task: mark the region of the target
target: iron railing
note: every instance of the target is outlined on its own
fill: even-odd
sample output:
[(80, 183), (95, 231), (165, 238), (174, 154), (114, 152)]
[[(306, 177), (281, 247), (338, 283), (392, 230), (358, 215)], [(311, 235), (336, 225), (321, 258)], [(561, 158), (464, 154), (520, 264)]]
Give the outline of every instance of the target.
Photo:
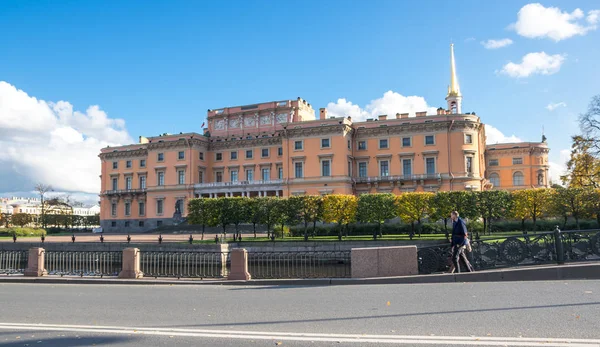
[(289, 278), (338, 278), (351, 277), (350, 256), (350, 251), (303, 251), (289, 252), (248, 252), (248, 271), (254, 279)]
[[(480, 270), (516, 266), (582, 261), (591, 261), (600, 260), (600, 230), (578, 230), (574, 231), (533, 233), (520, 236), (491, 238), (482, 240), (471, 240), (472, 252), (468, 254), (468, 258), (476, 270)], [(446, 271), (450, 265), (451, 248), (449, 244), (420, 247), (418, 251), (419, 273), (429, 273)], [(557, 251), (558, 247), (562, 248), (562, 255)], [(556, 240), (558, 234), (561, 246)]]
[(122, 251), (45, 251), (45, 267), (49, 275), (72, 276), (117, 276), (122, 268)]
[(0, 250), (0, 274), (10, 274), (23, 273), (27, 267), (28, 255), (28, 251), (22, 250)]
[(229, 252), (188, 252), (182, 251), (178, 252), (160, 251), (148, 251), (146, 252), (141, 252), (141, 270), (145, 277), (197, 278), (227, 278), (229, 262)]

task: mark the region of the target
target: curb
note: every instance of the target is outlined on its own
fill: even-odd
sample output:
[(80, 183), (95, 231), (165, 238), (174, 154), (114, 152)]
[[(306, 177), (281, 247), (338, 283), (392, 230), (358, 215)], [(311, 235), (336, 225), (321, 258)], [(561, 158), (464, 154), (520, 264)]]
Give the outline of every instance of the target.
[(510, 268), (469, 273), (420, 275), (396, 277), (364, 278), (331, 278), (309, 279), (275, 279), (235, 280), (214, 279), (200, 280), (156, 279), (152, 278), (134, 279), (99, 278), (64, 277), (26, 277), (19, 275), (0, 276), (0, 283), (78, 284), (113, 285), (216, 285), (239, 286), (314, 286), (347, 285), (398, 284), (468, 283), (475, 282), (500, 282), (533, 281), (580, 280), (600, 280), (600, 262), (592, 263), (532, 267), (522, 268)]

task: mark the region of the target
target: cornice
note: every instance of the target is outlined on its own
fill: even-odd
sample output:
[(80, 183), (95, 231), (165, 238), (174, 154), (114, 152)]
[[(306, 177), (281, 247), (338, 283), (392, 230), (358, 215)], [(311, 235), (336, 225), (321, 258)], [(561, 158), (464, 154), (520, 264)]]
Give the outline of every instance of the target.
[(133, 150), (128, 150), (111, 152), (103, 153), (100, 154), (99, 157), (104, 160), (110, 159), (135, 158), (147, 157), (148, 151), (147, 149), (137, 149)]
[(300, 125), (294, 126), (294, 123), (289, 123), (288, 129), (284, 130), (283, 136), (287, 138), (299, 138), (315, 136), (319, 136), (336, 134), (340, 134), (345, 135), (354, 132), (354, 129), (350, 125), (346, 124), (337, 124), (318, 126), (313, 126), (304, 128)]
[(367, 128), (360, 128), (356, 129), (357, 138), (366, 138), (404, 134), (427, 133), (448, 131), (452, 123), (451, 132), (479, 131), (482, 125), (480, 122), (466, 121), (456, 121), (453, 123), (447, 120), (444, 121), (440, 121), (428, 123), (415, 123), (391, 125), (384, 123), (377, 127)]
[(224, 139), (218, 142), (211, 142), (208, 147), (209, 150), (214, 151), (229, 149), (237, 149), (255, 147), (259, 147), (280, 145), (282, 142), (281, 137), (275, 137), (259, 138), (239, 140), (230, 141), (232, 140), (225, 141)]

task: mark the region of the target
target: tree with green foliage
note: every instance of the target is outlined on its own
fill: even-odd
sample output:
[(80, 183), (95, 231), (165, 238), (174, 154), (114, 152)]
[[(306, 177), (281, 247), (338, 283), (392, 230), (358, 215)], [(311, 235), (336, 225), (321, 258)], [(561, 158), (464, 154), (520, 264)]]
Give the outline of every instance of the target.
[(393, 194), (387, 193), (379, 193), (375, 194), (363, 194), (358, 197), (357, 216), (358, 220), (364, 223), (372, 223), (377, 224), (377, 229), (374, 230), (372, 239), (377, 240), (377, 235), (382, 236), (381, 227), (386, 220), (394, 218), (396, 210), (395, 203), (395, 198)]
[(264, 209), (261, 204), (264, 204), (265, 200), (258, 198), (249, 198), (246, 202), (246, 206), (248, 214), (248, 222), (253, 224), (253, 230), (254, 238), (258, 237), (257, 236), (256, 226), (262, 222), (263, 218), (262, 214)]
[(285, 226), (288, 225), (288, 226), (298, 224), (300, 220), (299, 216), (301, 207), (298, 200), (294, 199), (284, 199), (276, 198), (274, 201), (274, 219), (276, 223), (281, 226), (281, 238), (284, 238), (285, 230)]
[(431, 202), (432, 208), (431, 215), (430, 217), (434, 220), (443, 220), (444, 224), (444, 228), (446, 239), (449, 243), (449, 240), (448, 222), (450, 215), (454, 208), (452, 204), (450, 192), (444, 192), (437, 192), (433, 197)]
[(434, 193), (426, 192), (415, 192), (413, 193), (406, 193), (396, 196), (397, 215), (403, 222), (411, 224), (411, 231), (410, 238), (412, 239), (415, 233), (415, 222), (417, 223), (419, 234), (419, 239), (421, 236), (421, 221), (429, 216), (431, 213), (433, 206), (432, 202), (435, 195)]
[(230, 206), (229, 207), (229, 214), (228, 218), (231, 223), (235, 226), (235, 231), (234, 238), (240, 238), (240, 232), (239, 225), (249, 220), (249, 207), (247, 201), (251, 199), (244, 197), (231, 197), (225, 199), (229, 199)]
[(567, 202), (562, 197), (559, 193), (559, 189), (565, 189), (561, 186), (559, 186), (554, 189), (552, 189), (550, 193), (549, 204), (548, 209), (549, 209), (548, 213), (554, 217), (560, 218), (564, 221), (561, 227), (564, 230), (567, 224), (569, 216), (569, 208)]
[(595, 218), (599, 228), (600, 226), (600, 189), (593, 189), (588, 191), (589, 196), (588, 198), (589, 206), (588, 204), (589, 212), (588, 210), (589, 215)]
[(187, 219), (189, 224), (198, 225), (202, 225), (202, 231), (201, 240), (204, 240), (205, 230), (205, 226), (212, 224), (209, 220), (210, 216), (211, 218), (210, 213), (207, 209), (211, 203), (209, 199), (201, 198), (197, 198), (195, 199), (191, 199), (188, 204), (188, 212)]
[(12, 215), (12, 224), (20, 227), (24, 227), (32, 222), (32, 220), (33, 220), (31, 215), (26, 213), (17, 213)]
[(304, 224), (304, 241), (308, 241), (308, 224), (313, 222), (313, 228), (316, 228), (316, 223), (320, 218), (322, 214), (322, 207), (323, 205), (321, 196), (305, 195), (299, 196), (293, 196), (289, 198), (291, 204), (299, 206), (298, 210), (300, 219)]
[(477, 199), (475, 192), (467, 191), (450, 191), (449, 194), (449, 201), (453, 211), (458, 211), (461, 217), (465, 219), (474, 219), (480, 216), (476, 207)]
[(600, 188), (600, 160), (593, 152), (593, 147), (596, 142), (594, 139), (585, 138), (582, 136), (578, 135), (572, 137), (572, 143), (570, 159), (567, 163), (567, 169), (565, 174), (560, 177), (562, 182), (569, 187), (591, 188), (593, 189)]
[(4, 225), (6, 229), (7, 228), (10, 226), (11, 222), (11, 217), (12, 215), (7, 212), (3, 212), (5, 213), (0, 213), (0, 225)]
[(550, 189), (541, 188), (539, 189), (529, 189), (513, 191), (511, 195), (513, 203), (512, 206), (512, 215), (521, 219), (523, 232), (525, 232), (525, 220), (530, 218), (533, 222), (533, 230), (536, 231), (537, 220), (549, 211), (551, 206), (550, 201), (551, 193)]
[(567, 188), (562, 188), (556, 189), (556, 198), (560, 200), (564, 205), (568, 214), (576, 220), (576, 228), (580, 230), (580, 219), (590, 215), (590, 200), (593, 196), (589, 190), (582, 188), (576, 188), (571, 187)]
[[(479, 214), (483, 220), (483, 232), (486, 233), (491, 234), (491, 224), (492, 220), (502, 218), (506, 216), (511, 207), (511, 197), (509, 193), (505, 191), (495, 190), (488, 190), (476, 193), (477, 201), (476, 206), (479, 210)], [(476, 238), (479, 238), (478, 232), (476, 232)]]
[(323, 196), (323, 220), (327, 223), (333, 223), (337, 224), (338, 232), (338, 240), (342, 240), (344, 227), (347, 229), (348, 225), (354, 221), (356, 217), (358, 203), (356, 197), (353, 195), (332, 194)]
[(267, 237), (273, 236), (271, 233), (273, 226), (277, 224), (279, 218), (278, 214), (279, 210), (277, 206), (279, 198), (269, 197), (258, 197), (260, 209), (261, 224), (265, 225), (267, 229)]

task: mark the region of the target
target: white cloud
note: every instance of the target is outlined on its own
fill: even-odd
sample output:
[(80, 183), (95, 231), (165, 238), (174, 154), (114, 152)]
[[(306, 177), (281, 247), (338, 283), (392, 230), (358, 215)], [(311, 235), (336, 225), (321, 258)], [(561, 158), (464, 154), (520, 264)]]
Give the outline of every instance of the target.
[(335, 117), (345, 117), (350, 116), (354, 122), (359, 121), (363, 121), (369, 118), (375, 118), (379, 115), (387, 115), (390, 117), (395, 117), (396, 113), (409, 113), (409, 116), (415, 116), (416, 112), (426, 111), (430, 114), (436, 114), (436, 108), (428, 106), (424, 98), (419, 96), (405, 96), (389, 90), (380, 98), (373, 100), (363, 108), (343, 98), (338, 99), (337, 102), (330, 102), (327, 106), (328, 115)]
[(547, 109), (550, 111), (552, 111), (558, 108), (559, 107), (565, 107), (567, 106), (565, 102), (561, 102), (557, 103), (551, 103), (546, 106), (546, 110)]
[(529, 53), (522, 58), (522, 62), (518, 64), (516, 63), (510, 62), (505, 65), (501, 71), (501, 73), (505, 74), (511, 77), (520, 78), (528, 77), (533, 74), (550, 75), (557, 73), (564, 62), (566, 58), (566, 55), (557, 54), (553, 55), (549, 55), (544, 52), (538, 52), (534, 53)]
[(126, 130), (124, 120), (110, 118), (97, 106), (90, 106), (85, 113), (73, 110), (72, 105), (66, 101), (50, 102), (39, 100), (6, 82), (0, 81), (0, 149), (0, 192), (17, 191), (29, 191), (38, 182), (50, 184), (58, 191), (98, 194), (100, 187), (100, 162), (98, 156), (100, 149), (108, 145), (128, 144), (134, 142)]
[(473, 42), (471, 41), (476, 41), (476, 38), (474, 37), (470, 37), (468, 38), (467, 38), (463, 41), (466, 43)]
[(522, 142), (521, 139), (514, 135), (507, 136), (503, 134), (500, 130), (488, 124), (485, 124), (486, 144), (511, 143), (518, 142)]
[(559, 151), (559, 157), (558, 161), (549, 161), (549, 177), (553, 184), (561, 184), (560, 176), (565, 174), (566, 170), (566, 164), (570, 158), (571, 151), (568, 149), (564, 149)]
[(572, 13), (564, 12), (559, 8), (555, 7), (545, 7), (538, 3), (530, 3), (521, 8), (517, 15), (517, 22), (508, 26), (520, 35), (529, 38), (549, 38), (555, 41), (563, 40), (578, 35), (584, 35), (588, 32), (596, 29), (600, 11), (596, 10), (589, 11), (586, 20), (589, 25), (585, 25), (582, 20), (585, 16), (583, 11), (579, 8), (575, 9)]
[(486, 41), (482, 41), (481, 44), (487, 49), (496, 49), (508, 46), (512, 44), (513, 42), (511, 39), (507, 38), (498, 40), (490, 39)]

